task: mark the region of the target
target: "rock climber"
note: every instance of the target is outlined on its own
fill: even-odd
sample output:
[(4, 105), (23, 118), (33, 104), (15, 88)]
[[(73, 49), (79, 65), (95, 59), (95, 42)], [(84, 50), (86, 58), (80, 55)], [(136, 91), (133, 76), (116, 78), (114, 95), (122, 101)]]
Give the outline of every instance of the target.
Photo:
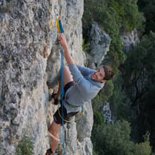
[[(65, 66), (64, 71), (64, 89), (65, 95), (63, 101), (64, 99), (64, 104), (60, 106), (60, 107), (55, 113), (53, 117), (53, 121), (50, 126), (49, 128), (49, 132), (51, 139), (51, 148), (47, 150), (46, 155), (53, 155), (59, 143), (59, 137), (60, 131), (62, 124), (62, 118), (64, 121), (64, 123), (76, 114), (81, 110), (81, 107), (84, 103), (89, 101), (93, 99), (103, 87), (107, 80), (113, 79), (112, 78), (114, 74), (113, 71), (111, 67), (107, 65), (101, 66), (97, 71), (86, 67), (76, 65), (70, 53), (69, 47), (66, 39), (64, 35), (65, 34), (59, 34), (58, 39), (64, 51), (64, 56), (68, 66)], [(61, 115), (61, 114), (63, 111), (63, 119)]]

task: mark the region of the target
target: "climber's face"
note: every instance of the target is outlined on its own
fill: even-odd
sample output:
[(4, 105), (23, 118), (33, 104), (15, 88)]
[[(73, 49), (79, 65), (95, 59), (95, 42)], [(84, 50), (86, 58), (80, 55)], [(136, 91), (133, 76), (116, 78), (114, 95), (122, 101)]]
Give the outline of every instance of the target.
[(92, 79), (98, 82), (104, 82), (104, 80), (103, 80), (105, 76), (105, 72), (103, 67), (99, 68), (93, 75), (92, 73)]

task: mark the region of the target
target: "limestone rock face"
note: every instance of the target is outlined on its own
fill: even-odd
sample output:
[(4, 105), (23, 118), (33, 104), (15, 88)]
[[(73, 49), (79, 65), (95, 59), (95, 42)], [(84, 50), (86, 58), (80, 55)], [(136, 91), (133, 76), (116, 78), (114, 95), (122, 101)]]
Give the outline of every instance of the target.
[(132, 32), (128, 32), (127, 34), (127, 32), (125, 33), (121, 36), (124, 46), (124, 51), (127, 52), (130, 50), (131, 50), (135, 47), (138, 42), (139, 44), (139, 39), (137, 30), (133, 30)]
[[(34, 143), (34, 154), (43, 154), (48, 144), (46, 118), (47, 114), (46, 110), (47, 106), (47, 97), (46, 74), (46, 66), (47, 60), (44, 55), (44, 47), (46, 43), (50, 40), (50, 31), (47, 23), (50, 15), (48, 11), (49, 5), (48, 1), (41, 1), (37, 3), (33, 1), (5, 1), (5, 0), (1, 2), (0, 27), (1, 27), (0, 34), (0, 103), (0, 140), (1, 138), (0, 147), (0, 154), (14, 155), (16, 151), (16, 147), (24, 135), (29, 135)], [(41, 143), (41, 147), (37, 147), (40, 145)]]
[(90, 49), (91, 49), (89, 54), (88, 59), (89, 66), (93, 67), (97, 67), (100, 66), (105, 56), (109, 50), (109, 48), (111, 40), (110, 36), (102, 30), (96, 22), (95, 21), (92, 25), (91, 31), (90, 34)]
[(83, 109), (81, 115), (82, 116), (77, 116), (77, 120), (78, 124), (77, 122), (78, 137), (79, 141), (84, 141), (82, 140), (86, 137), (84, 136), (89, 137), (91, 136), (91, 132), (93, 124), (93, 113), (92, 106), (90, 102), (87, 102), (83, 107)]
[[(48, 88), (46, 82), (50, 80), (53, 82), (55, 77), (58, 75), (58, 71), (60, 67), (60, 47), (56, 46), (57, 32), (55, 23), (58, 14), (62, 16), (62, 21), (69, 44), (73, 55), (78, 63), (83, 64), (84, 58), (82, 52), (82, 28), (81, 20), (83, 12), (83, 0), (67, 0), (69, 1), (61, 0), (42, 0), (38, 1), (30, 0), (20, 1), (14, 0), (10, 1), (2, 0), (0, 2), (0, 79), (0, 155), (16, 155), (16, 148), (24, 136), (30, 137), (33, 143), (33, 155), (43, 155), (49, 146), (49, 140), (47, 130), (49, 124), (52, 119), (52, 114), (57, 109), (48, 102)], [(74, 133), (76, 133), (75, 125), (73, 125)]]
[(106, 102), (105, 106), (104, 104), (102, 111), (103, 109), (103, 113), (105, 120), (106, 123), (113, 123), (114, 122), (112, 118), (112, 113), (109, 102)]
[(93, 113), (92, 106), (91, 102), (87, 102), (83, 107), (82, 114), (81, 112), (80, 116), (77, 116), (77, 136), (80, 143), (77, 144), (81, 144), (79, 146), (79, 150), (81, 151), (80, 155), (92, 155), (92, 143), (90, 139), (93, 125), (94, 120), (93, 119)]

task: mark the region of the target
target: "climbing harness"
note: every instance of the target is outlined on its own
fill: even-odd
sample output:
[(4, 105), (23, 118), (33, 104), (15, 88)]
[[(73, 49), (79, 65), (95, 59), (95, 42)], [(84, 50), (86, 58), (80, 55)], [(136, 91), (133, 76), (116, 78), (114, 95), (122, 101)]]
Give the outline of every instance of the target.
[(58, 108), (58, 113), (60, 117), (63, 121), (64, 122), (71, 123), (72, 121), (72, 119), (70, 120), (65, 119), (62, 114), (61, 114), (59, 109)]

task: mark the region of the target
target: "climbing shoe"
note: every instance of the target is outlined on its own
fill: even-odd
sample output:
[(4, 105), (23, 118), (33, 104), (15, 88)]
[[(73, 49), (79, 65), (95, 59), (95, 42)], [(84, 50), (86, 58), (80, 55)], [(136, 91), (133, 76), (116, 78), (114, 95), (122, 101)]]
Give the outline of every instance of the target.
[(45, 155), (53, 155), (53, 153), (51, 149), (51, 148), (47, 150)]

